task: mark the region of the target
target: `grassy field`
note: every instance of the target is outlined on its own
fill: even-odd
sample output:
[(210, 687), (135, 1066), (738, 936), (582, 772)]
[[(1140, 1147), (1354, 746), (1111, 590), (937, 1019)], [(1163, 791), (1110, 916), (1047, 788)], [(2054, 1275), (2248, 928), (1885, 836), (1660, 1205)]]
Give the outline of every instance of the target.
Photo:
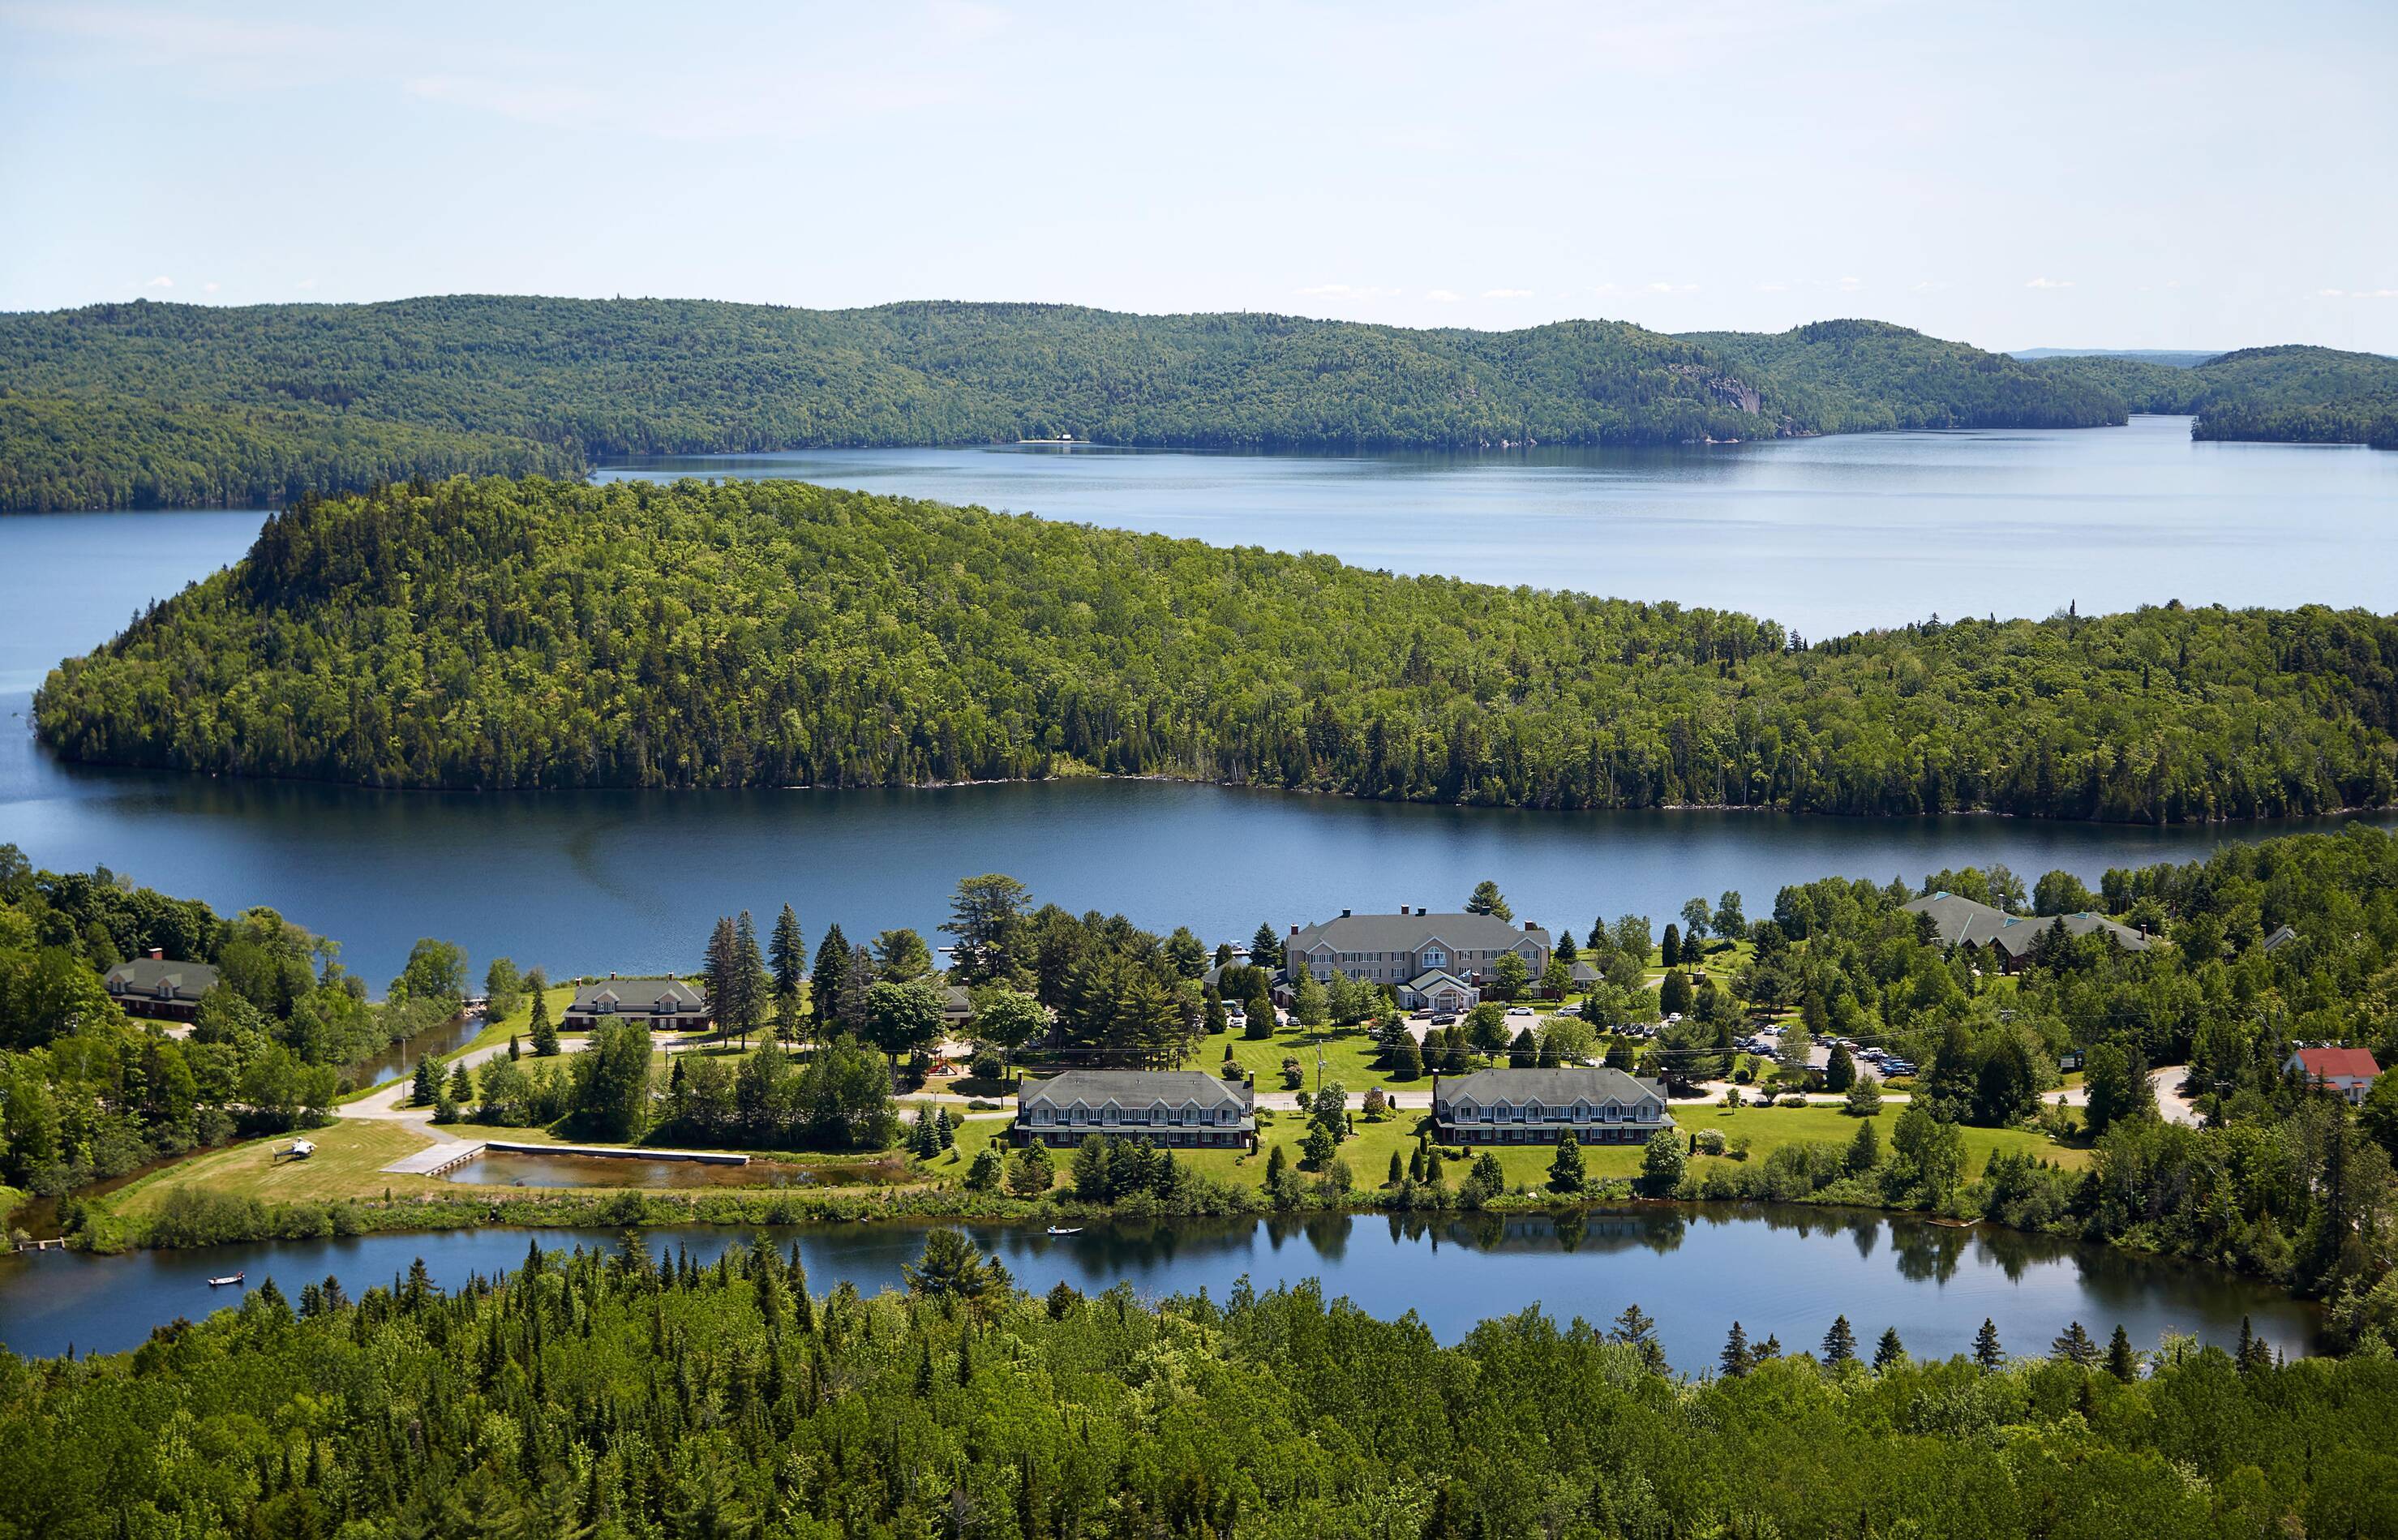
[(157, 1172), (111, 1196), (109, 1209), (125, 1216), (146, 1216), (177, 1186), (198, 1186), (209, 1191), (275, 1202), (340, 1198), (380, 1198), (387, 1188), (396, 1196), (451, 1189), (452, 1185), (438, 1179), (384, 1173), (380, 1168), (422, 1149), (425, 1141), (407, 1128), (389, 1122), (350, 1118), (306, 1133), (317, 1152), (306, 1160), (276, 1160), (274, 1152), (289, 1147), (290, 1136), (257, 1140), (200, 1155)]

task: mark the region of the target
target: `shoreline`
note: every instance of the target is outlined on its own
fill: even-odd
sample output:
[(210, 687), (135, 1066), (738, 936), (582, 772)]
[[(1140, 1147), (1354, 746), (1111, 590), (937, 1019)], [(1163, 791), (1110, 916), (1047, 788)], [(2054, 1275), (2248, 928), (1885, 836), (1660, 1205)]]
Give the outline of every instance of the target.
[(1207, 786), (1224, 790), (1427, 808), (1568, 815), (1703, 813), (1777, 816), (1798, 819), (1884, 824), (1950, 818), (2002, 819), (2030, 824), (2107, 829), (2172, 829), (2263, 827), (2311, 819), (2352, 819), (2398, 814), (2398, 803), (2257, 816), (2172, 819), (2111, 819), (2055, 817), (1982, 806), (1954, 808), (1933, 813), (1849, 813), (1758, 804), (1675, 803), (1577, 806), (1368, 796), (1337, 788), (1282, 785), (1167, 773), (1123, 774), (1086, 769), (1049, 775), (950, 780), (758, 785), (594, 785), (496, 788), (428, 785), (378, 785), (369, 782), (305, 777), (236, 775), (139, 763), (67, 758), (41, 738), (38, 726), (27, 721), (39, 753), (77, 771), (173, 776), (191, 780), (226, 781), (265, 787), (330, 788), (407, 797), (465, 796), (478, 798), (571, 796), (596, 793), (637, 793), (681, 796), (763, 792), (838, 794), (866, 791), (950, 791), (989, 787), (1044, 785), (1081, 781)]

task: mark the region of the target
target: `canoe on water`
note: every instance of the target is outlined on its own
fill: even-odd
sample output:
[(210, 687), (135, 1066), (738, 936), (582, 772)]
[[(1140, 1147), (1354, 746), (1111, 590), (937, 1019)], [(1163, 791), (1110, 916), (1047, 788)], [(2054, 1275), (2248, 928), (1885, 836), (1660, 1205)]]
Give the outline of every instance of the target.
[(209, 1277), (207, 1281), (210, 1288), (242, 1285), (246, 1277), (246, 1271), (224, 1277)]

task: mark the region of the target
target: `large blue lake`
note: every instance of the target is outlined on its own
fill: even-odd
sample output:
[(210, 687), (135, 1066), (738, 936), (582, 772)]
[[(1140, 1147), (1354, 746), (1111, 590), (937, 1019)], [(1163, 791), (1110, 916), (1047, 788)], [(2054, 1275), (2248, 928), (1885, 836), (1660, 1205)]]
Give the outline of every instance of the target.
[[(2188, 858), (2269, 828), (2130, 829), (1984, 818), (1868, 821), (1702, 813), (1554, 814), (1376, 804), (1201, 786), (1093, 781), (937, 790), (449, 795), (241, 782), (62, 767), (34, 747), (26, 720), (32, 690), (57, 658), (101, 643), (141, 606), (239, 557), (263, 516), (256, 511), (1, 517), (0, 836), (54, 870), (105, 866), (227, 908), (263, 902), (344, 943), (346, 962), (379, 986), (424, 934), (566, 973), (694, 966), (715, 914), (796, 904), (812, 941), (831, 920), (856, 937), (894, 924), (933, 927), (958, 876), (1007, 871), (1069, 909), (1121, 910), (1146, 925), (1191, 925), (1210, 941), (1351, 908), (1459, 904), (1478, 878), (1498, 878), (1521, 913), (1582, 933), (1596, 912), (1672, 913), (1689, 897), (1739, 888), (1760, 913), (1782, 885), (1833, 872), (1914, 881), (1947, 864), (2002, 861), (2026, 873)], [(785, 475), (1231, 542), (1324, 550), (1364, 564), (1732, 607), (1777, 616), (1814, 636), (1939, 614), (2109, 610), (2147, 601), (2398, 605), (2398, 456), (2355, 449), (2190, 444), (2182, 418), (2101, 431), (1876, 435), (1700, 450), (1343, 457), (943, 450), (720, 457), (613, 468), (602, 476)]]

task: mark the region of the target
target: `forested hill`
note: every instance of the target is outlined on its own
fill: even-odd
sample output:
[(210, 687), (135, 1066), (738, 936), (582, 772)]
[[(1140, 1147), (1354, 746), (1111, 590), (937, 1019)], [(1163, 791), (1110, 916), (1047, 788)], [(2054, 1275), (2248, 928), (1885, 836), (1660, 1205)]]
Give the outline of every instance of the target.
[(1055, 305), (916, 303), (840, 313), (703, 302), (457, 296), (371, 304), (209, 307), (140, 302), (0, 317), (0, 508), (289, 501), (306, 491), (357, 490), (408, 474), (577, 472), (591, 459), (629, 453), (986, 442), (1062, 434), (1122, 444), (1323, 449), (1677, 442), (1907, 426), (2093, 426), (2122, 420), (2120, 393), (1892, 326), (1838, 321), (1773, 338), (1677, 339), (1616, 322), (1575, 321), (1509, 332), (1421, 331), (1255, 314), (1136, 316)]
[(1189, 776), (1400, 799), (1571, 807), (1727, 804), (1863, 815), (1983, 808), (2055, 817), (2157, 820), (2300, 813), (2397, 802), (2398, 621), (2363, 613), (2154, 609), (2103, 618), (1930, 625), (1800, 646), (1777, 625), (1737, 615), (1361, 571), (1327, 559), (1179, 541), (784, 482), (586, 485), (531, 480), (411, 486), (296, 506), (269, 521), (247, 560), (152, 612), (103, 650), (54, 670), (35, 700), (40, 736), (70, 759), (422, 788), (851, 785), (1039, 777), (1081, 770)]
[(2398, 450), (2398, 358), (2293, 344), (2240, 350), (2214, 357), (2193, 367), (2180, 368), (2135, 358), (2096, 356), (2060, 356), (2032, 360), (2028, 366), (2042, 375), (2120, 396), (2135, 412), (2194, 414), (2193, 437), (2203, 439), (2366, 444)]

